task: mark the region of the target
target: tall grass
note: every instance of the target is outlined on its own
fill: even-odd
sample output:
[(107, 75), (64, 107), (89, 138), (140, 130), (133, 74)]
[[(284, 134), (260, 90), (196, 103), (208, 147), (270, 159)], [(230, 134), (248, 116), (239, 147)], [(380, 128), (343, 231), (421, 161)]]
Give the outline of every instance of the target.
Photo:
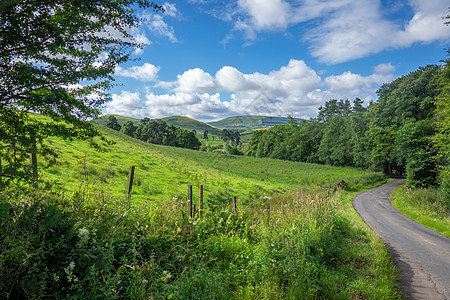
[(392, 196), (395, 199), (392, 203), (394, 206), (407, 216), (428, 227), (450, 238), (450, 211), (440, 203), (441, 198), (440, 191), (436, 189), (410, 189), (404, 186), (402, 186), (395, 191)]
[(207, 206), (203, 218), (187, 218), (184, 195), (129, 208), (119, 199), (107, 194), (74, 193), (71, 198), (40, 192), (1, 195), (3, 208), (7, 207), (8, 214), (1, 214), (1, 226), (5, 229), (0, 235), (0, 297), (21, 298), (51, 298), (208, 299), (277, 299), (281, 298), (302, 299), (396, 298), (398, 294), (392, 286), (386, 290), (383, 280), (395, 273), (379, 266), (379, 262), (368, 253), (355, 252), (354, 248), (359, 248), (371, 243), (364, 233), (355, 229), (342, 211), (339, 197), (330, 197), (315, 189), (304, 189), (276, 195), (272, 198), (262, 197), (239, 207), (236, 212), (226, 203), (218, 201)]

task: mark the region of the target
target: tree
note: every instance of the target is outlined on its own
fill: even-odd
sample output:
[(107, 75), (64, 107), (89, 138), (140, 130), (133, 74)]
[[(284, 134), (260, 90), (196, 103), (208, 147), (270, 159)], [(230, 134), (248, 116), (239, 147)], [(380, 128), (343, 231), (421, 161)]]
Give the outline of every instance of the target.
[[(395, 146), (398, 134), (402, 127), (409, 123), (412, 124), (424, 120), (429, 120), (433, 117), (435, 109), (435, 103), (439, 93), (438, 86), (438, 79), (441, 72), (440, 67), (436, 65), (428, 65), (430, 66), (421, 67), (416, 71), (404, 76), (398, 78), (390, 83), (383, 85), (377, 92), (379, 96), (378, 102), (372, 105), (369, 112), (370, 118), (370, 130), (369, 128), (370, 141), (373, 145), (371, 159), (374, 168), (382, 170), (389, 174), (404, 174), (409, 160), (407, 156), (399, 157), (407, 153), (395, 151)], [(433, 131), (425, 131), (427, 134), (427, 139), (433, 135)], [(427, 168), (431, 166), (429, 163), (421, 165)]]
[(208, 130), (205, 130), (203, 136), (204, 139), (207, 140), (208, 140)]
[(134, 137), (134, 136), (136, 132), (137, 127), (135, 126), (134, 125), (132, 121), (127, 121), (127, 122), (123, 124), (120, 131), (125, 134), (129, 136)]
[(227, 141), (231, 140), (231, 132), (226, 129), (223, 129), (221, 133), (221, 137), (224, 142), (228, 142)]
[(114, 130), (119, 131), (121, 130), (121, 126), (118, 122), (116, 117), (112, 115), (109, 115), (106, 123), (105, 126)]
[[(94, 137), (101, 135), (87, 120), (98, 116), (100, 108), (110, 97), (104, 92), (112, 86), (112, 75), (117, 65), (129, 60), (133, 49), (137, 47), (142, 47), (130, 33), (141, 22), (137, 16), (135, 4), (144, 9), (150, 8), (156, 11), (162, 11), (162, 7), (146, 0), (104, 0), (100, 1), (82, 0), (6, 0), (1, 2), (0, 19), (0, 147), (3, 169), (0, 176), (6, 179), (24, 179), (27, 175), (25, 160), (27, 152), (50, 152), (43, 142), (47, 136), (58, 136), (66, 139), (77, 138), (87, 140), (95, 146)], [(31, 112), (50, 117), (52, 122), (45, 119), (31, 117)]]
[(319, 155), (321, 160), (327, 164), (338, 166), (349, 166), (353, 164), (353, 159), (350, 142), (351, 136), (350, 121), (348, 117), (334, 115), (329, 121), (324, 130), (324, 132), (319, 149)]
[[(447, 59), (443, 61), (445, 62), (439, 81), (439, 89), (440, 93), (437, 99), (436, 107), (436, 112), (434, 120), (434, 124), (438, 132), (433, 136), (433, 140), (438, 150), (437, 163), (439, 166), (439, 174), (441, 193), (441, 197), (440, 201), (443, 206), (449, 210), (450, 210), (450, 49), (447, 49)], [(445, 18), (450, 19), (450, 15)]]

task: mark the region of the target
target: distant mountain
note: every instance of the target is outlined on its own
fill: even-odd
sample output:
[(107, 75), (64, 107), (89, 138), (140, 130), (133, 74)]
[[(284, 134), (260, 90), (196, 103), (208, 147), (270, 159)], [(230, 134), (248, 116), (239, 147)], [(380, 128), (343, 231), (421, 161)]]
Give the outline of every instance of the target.
[(160, 119), (167, 123), (181, 128), (190, 130), (194, 130), (199, 133), (203, 133), (207, 130), (209, 134), (220, 135), (221, 131), (221, 129), (215, 127), (207, 123), (199, 121), (196, 120), (188, 117), (180, 116), (170, 116), (172, 117), (167, 117)]
[[(222, 129), (237, 130), (241, 132), (245, 131), (249, 132), (258, 129), (268, 128), (277, 125), (287, 124), (288, 118), (284, 117), (256, 116), (240, 116), (230, 117), (217, 121), (205, 123), (188, 117), (180, 116), (170, 116), (171, 117), (160, 118), (167, 123), (174, 126), (189, 130), (194, 130), (199, 133), (203, 133), (207, 130), (209, 134), (220, 135), (222, 130)], [(132, 121), (136, 127), (138, 125), (140, 120), (138, 119), (117, 115), (113, 115), (117, 119), (119, 124), (122, 125), (128, 121)], [(93, 122), (100, 125), (105, 125), (109, 114), (93, 120)]]
[[(287, 124), (288, 118), (286, 117), (281, 117), (259, 116), (237, 116), (233, 117), (229, 117), (222, 120), (211, 122), (207, 122), (213, 126), (221, 129), (236, 130), (242, 131), (259, 129), (271, 127), (276, 125), (280, 125)], [(300, 119), (297, 120), (300, 121)]]

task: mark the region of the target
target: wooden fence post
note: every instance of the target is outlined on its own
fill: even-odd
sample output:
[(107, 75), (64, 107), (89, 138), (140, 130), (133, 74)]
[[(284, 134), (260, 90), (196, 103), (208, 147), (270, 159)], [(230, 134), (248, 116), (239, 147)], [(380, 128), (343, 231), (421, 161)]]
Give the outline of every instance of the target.
[(4, 189), (3, 188), (3, 184), (2, 173), (1, 156), (0, 155), (0, 190)]
[(35, 185), (38, 178), (37, 160), (36, 149), (36, 141), (35, 134), (36, 133), (32, 132), (30, 134), (30, 140), (32, 144), (32, 147), (31, 152), (29, 155), (31, 170), (31, 172), (32, 178), (34, 182)]
[(267, 219), (267, 223), (269, 226), (270, 222), (270, 205), (268, 201), (266, 204)]
[(37, 158), (37, 157), (36, 153), (30, 153), (29, 155), (31, 170), (33, 180), (37, 180), (38, 178)]
[(127, 198), (130, 199), (131, 197), (132, 188), (134, 175), (135, 167), (136, 166), (130, 166), (128, 177), (127, 194)]
[(233, 211), (237, 211), (237, 197), (235, 196), (233, 196), (233, 201), (232, 203)]
[(193, 212), (194, 206), (193, 208), (192, 193), (192, 185), (188, 185), (188, 216), (192, 218), (193, 216)]
[(201, 218), (203, 215), (203, 184), (200, 184), (199, 187), (199, 217)]

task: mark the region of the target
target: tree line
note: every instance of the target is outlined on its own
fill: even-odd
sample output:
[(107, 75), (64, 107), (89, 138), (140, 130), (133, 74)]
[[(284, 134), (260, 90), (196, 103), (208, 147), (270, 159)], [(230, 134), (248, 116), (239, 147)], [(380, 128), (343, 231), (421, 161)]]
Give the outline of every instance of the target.
[(145, 142), (162, 145), (198, 150), (200, 147), (201, 143), (196, 137), (194, 132), (167, 124), (164, 120), (144, 118), (140, 120), (138, 126), (135, 126), (132, 121), (128, 121), (121, 126), (118, 122), (116, 117), (111, 115), (108, 118), (105, 126)]
[(357, 98), (353, 101), (332, 99), (319, 108), (318, 117), (298, 122), (293, 118), (289, 118), (289, 124), (275, 126), (265, 130), (258, 130), (254, 132), (245, 154), (249, 156), (282, 159), (339, 166), (350, 166), (378, 170), (390, 175), (406, 176), (408, 186), (415, 187), (442, 186), (442, 199), (450, 199), (449, 167), (450, 147), (449, 86), (450, 78), (449, 59), (447, 59), (444, 66), (428, 65), (384, 85), (377, 92), (379, 99), (364, 108), (362, 99)]

